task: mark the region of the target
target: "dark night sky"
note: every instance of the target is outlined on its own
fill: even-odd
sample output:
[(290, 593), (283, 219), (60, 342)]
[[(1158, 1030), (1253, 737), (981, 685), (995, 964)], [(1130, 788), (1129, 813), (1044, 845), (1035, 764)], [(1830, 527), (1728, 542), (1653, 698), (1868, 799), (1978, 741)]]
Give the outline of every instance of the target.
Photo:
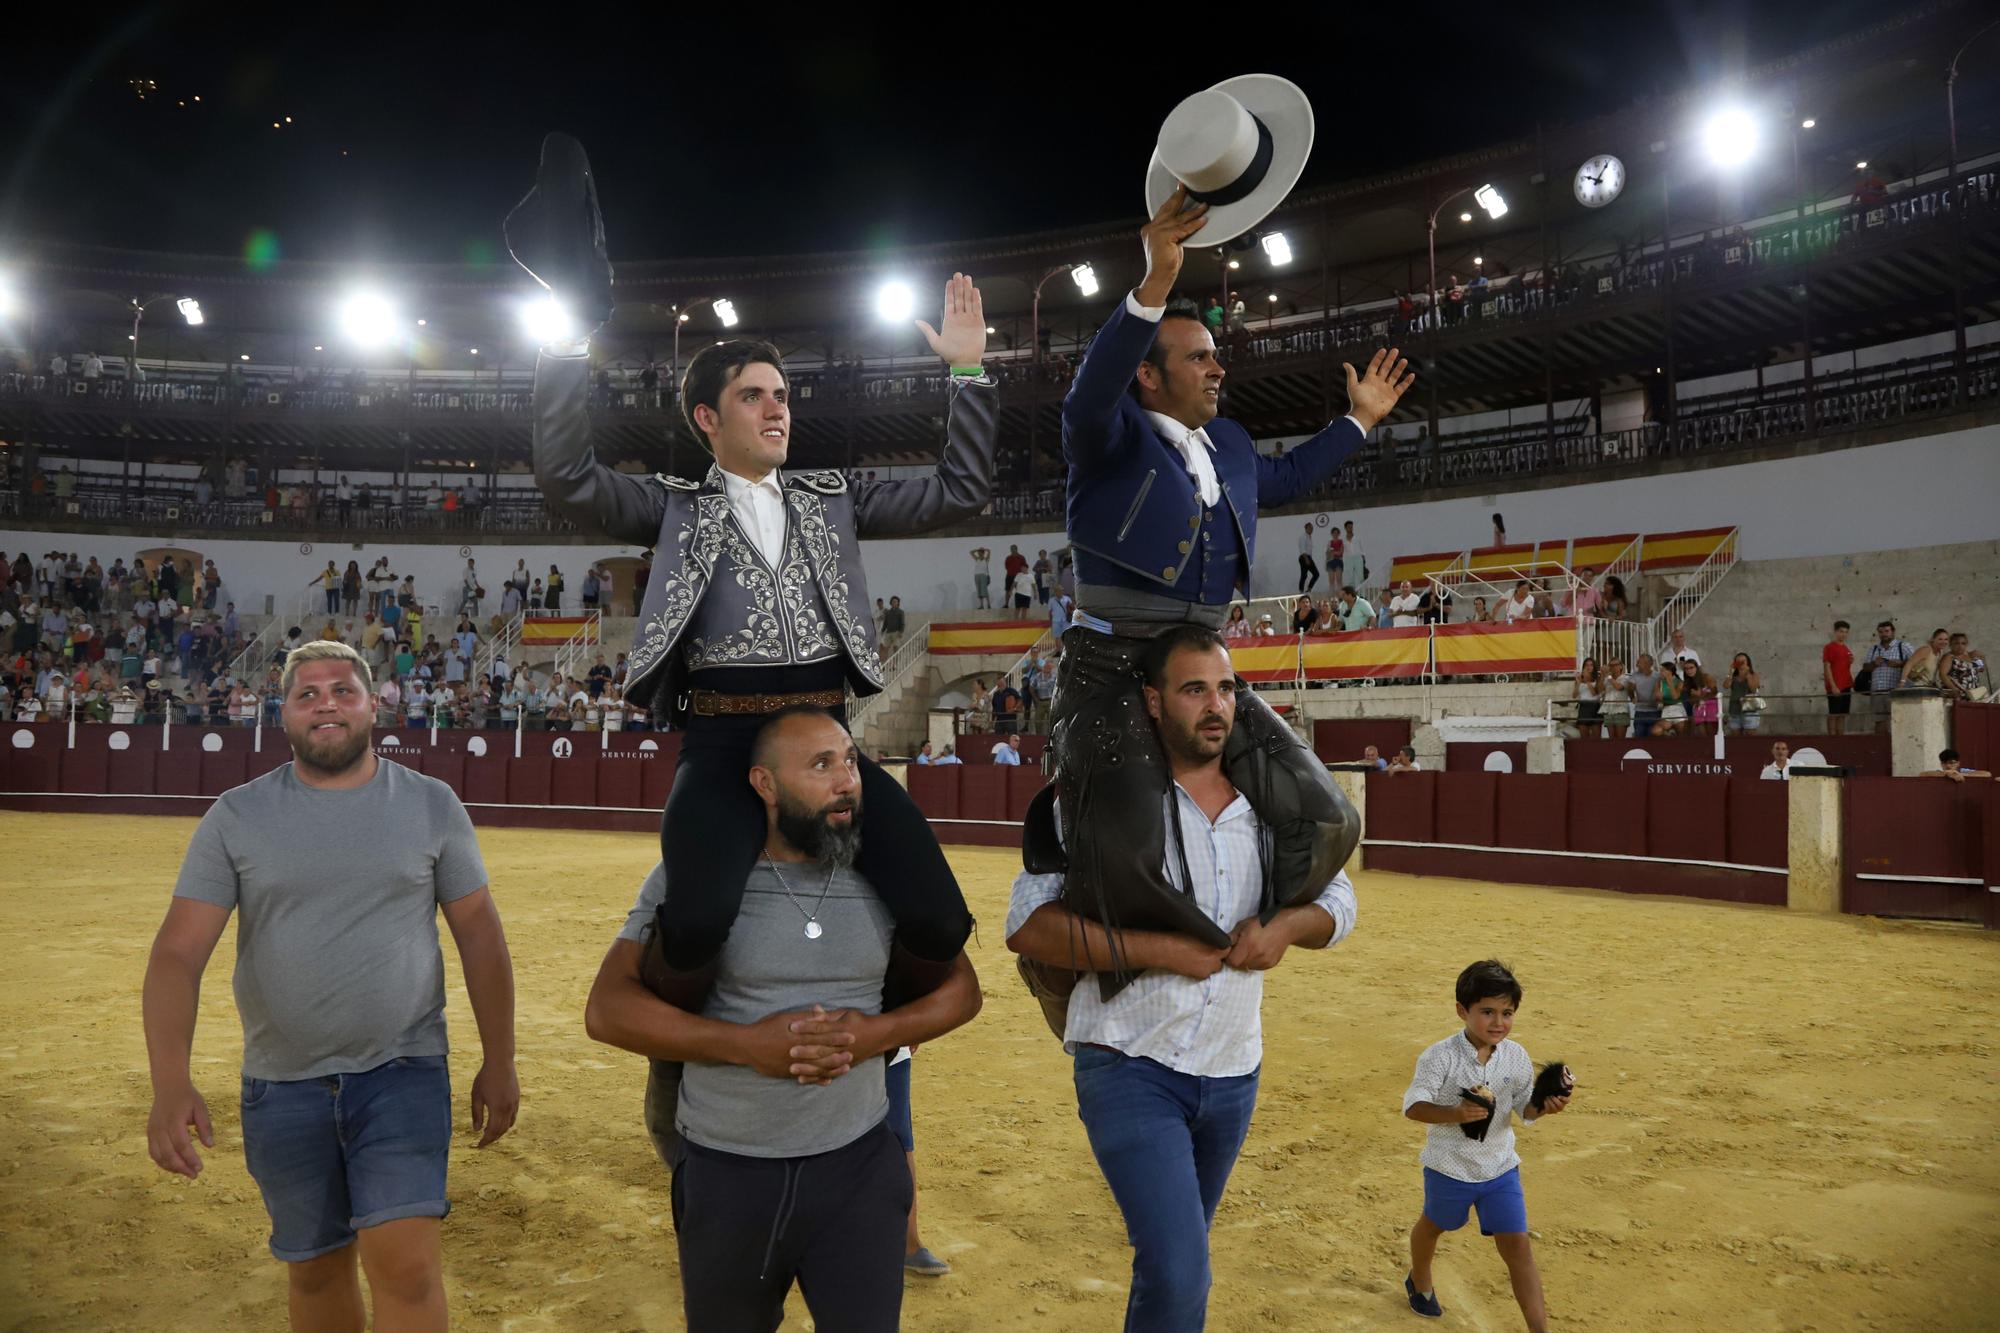
[[(567, 128), (592, 151), (615, 258), (774, 253), (952, 239), (1137, 218), (1143, 166), (1161, 118), (1181, 96), (1227, 75), (1263, 69), (1296, 79), (1313, 95), (1320, 131), (1304, 186), (1348, 179), (1610, 110), (1834, 38), (1886, 15), (1880, 0), (1754, 0), (1627, 4), (1214, 8), (1238, 21), (1195, 22), (1181, 6), (1129, 6), (1130, 22), (1058, 26), (1051, 6), (848, 10), (707, 6), (708, 18), (641, 20), (638, 6), (548, 5), (539, 21), (482, 11), (411, 18), (423, 5), (378, 11), (296, 6), (280, 11), (174, 4), (9, 21), (10, 76), (0, 83), (0, 234), (207, 254), (240, 252), (253, 230), (269, 230), (283, 258), (449, 260), (495, 256), (501, 215), (528, 185), (541, 132)], [(143, 102), (126, 84), (135, 77), (158, 81)]]

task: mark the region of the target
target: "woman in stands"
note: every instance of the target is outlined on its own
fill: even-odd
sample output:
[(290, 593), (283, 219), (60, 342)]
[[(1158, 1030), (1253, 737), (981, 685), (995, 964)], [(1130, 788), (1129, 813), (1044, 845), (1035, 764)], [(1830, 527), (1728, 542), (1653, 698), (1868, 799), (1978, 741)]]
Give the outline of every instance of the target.
[(1231, 607), (1225, 626), (1224, 638), (1230, 640), (1244, 639), (1250, 636), (1251, 628), (1246, 616), (1245, 607), (1241, 604), (1236, 604)]
[(1687, 725), (1689, 714), (1687, 704), (1686, 685), (1681, 676), (1676, 662), (1670, 658), (1661, 661), (1659, 668), (1659, 685), (1660, 715), (1651, 732), (1656, 736), (1670, 736), (1682, 733)]
[(1318, 610), (1309, 596), (1301, 595), (1297, 598), (1291, 622), (1292, 633), (1297, 634), (1311, 633), (1318, 621)]
[(1950, 653), (1950, 635), (1943, 627), (1935, 630), (1926, 643), (1918, 648), (1904, 664), (1898, 688), (1941, 689), (1940, 671)]
[(1697, 735), (1713, 736), (1719, 720), (1719, 705), (1717, 684), (1714, 677), (1697, 665), (1684, 671), (1683, 682), (1691, 709), (1691, 716)]
[(1732, 658), (1727, 686), (1727, 729), (1732, 732), (1741, 733), (1759, 730), (1764, 702), (1761, 695), (1761, 680), (1749, 655), (1740, 651)]
[(1600, 735), (1602, 702), (1604, 694), (1604, 681), (1597, 659), (1593, 656), (1587, 656), (1574, 676), (1572, 697), (1577, 701), (1577, 721), (1580, 734), (1584, 739), (1596, 739)]
[(564, 585), (563, 575), (557, 566), (552, 563), (545, 585), (545, 595), (543, 604), (546, 610), (552, 613), (560, 612), (561, 597)]
[(1983, 702), (1990, 694), (1990, 684), (1985, 680), (1986, 662), (1970, 649), (1968, 636), (1962, 632), (1952, 634), (1949, 639), (1950, 652), (1940, 673), (1940, 681), (1948, 697), (1973, 702)]
[(1596, 614), (1605, 619), (1623, 620), (1629, 617), (1629, 600), (1623, 583), (1618, 577), (1607, 575), (1604, 579)]

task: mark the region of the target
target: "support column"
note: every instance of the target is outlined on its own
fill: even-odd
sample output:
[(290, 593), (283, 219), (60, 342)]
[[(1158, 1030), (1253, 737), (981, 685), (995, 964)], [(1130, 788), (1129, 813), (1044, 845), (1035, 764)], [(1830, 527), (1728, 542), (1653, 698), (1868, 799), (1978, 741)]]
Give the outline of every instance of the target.
[(1566, 773), (1566, 739), (1558, 735), (1532, 738), (1526, 742), (1526, 772), (1533, 774)]
[(1844, 874), (1843, 811), (1844, 779), (1832, 776), (1803, 775), (1792, 777), (1788, 783), (1788, 852), (1787, 905), (1792, 910), (1838, 912), (1842, 907)]
[(1948, 745), (1948, 730), (1944, 700), (1940, 695), (1925, 693), (1891, 695), (1889, 718), (1892, 755), (1892, 775), (1900, 777), (1915, 776), (1938, 767), (1937, 754)]
[(1337, 787), (1353, 806), (1359, 818), (1365, 837), (1367, 826), (1367, 786), (1368, 772), (1359, 765), (1331, 767), (1331, 774)]

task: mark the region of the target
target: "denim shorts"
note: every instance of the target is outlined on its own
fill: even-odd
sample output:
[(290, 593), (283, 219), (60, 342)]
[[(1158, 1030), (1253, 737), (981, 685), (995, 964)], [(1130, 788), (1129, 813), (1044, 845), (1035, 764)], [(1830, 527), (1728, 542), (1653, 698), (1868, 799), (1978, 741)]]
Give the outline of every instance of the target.
[(887, 1123), (906, 1153), (914, 1151), (914, 1143), (911, 1101), (911, 1069), (914, 1059), (906, 1059), (888, 1066), (885, 1077), (889, 1107)]
[(1454, 1231), (1464, 1225), (1471, 1210), (1477, 1208), (1481, 1234), (1486, 1235), (1525, 1233), (1528, 1229), (1524, 1195), (1517, 1167), (1488, 1182), (1467, 1182), (1458, 1180), (1426, 1167), (1423, 1171), (1425, 1194), (1423, 1215), (1444, 1232)]
[(445, 1055), (399, 1057), (365, 1072), (291, 1081), (242, 1078), (241, 1116), (246, 1162), (259, 1187), (272, 1222), (270, 1249), (279, 1260), (298, 1263), (347, 1247), (361, 1230), (408, 1217), (443, 1217), (450, 1211), (445, 1188), (451, 1131), (451, 1096)]

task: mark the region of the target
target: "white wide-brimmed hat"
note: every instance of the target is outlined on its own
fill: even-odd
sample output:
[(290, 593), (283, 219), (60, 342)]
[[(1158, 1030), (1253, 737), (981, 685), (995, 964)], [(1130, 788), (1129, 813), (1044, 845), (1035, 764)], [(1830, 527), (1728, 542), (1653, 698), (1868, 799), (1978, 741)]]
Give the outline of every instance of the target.
[(1254, 228), (1287, 197), (1303, 170), (1314, 138), (1314, 116), (1305, 92), (1292, 82), (1274, 74), (1248, 74), (1226, 80), (1180, 101), (1164, 122), (1146, 176), (1146, 203), (1149, 216), (1157, 211), (1180, 183), (1188, 186), (1191, 202), (1209, 202), (1206, 224), (1189, 241), (1203, 247), (1222, 244)]

